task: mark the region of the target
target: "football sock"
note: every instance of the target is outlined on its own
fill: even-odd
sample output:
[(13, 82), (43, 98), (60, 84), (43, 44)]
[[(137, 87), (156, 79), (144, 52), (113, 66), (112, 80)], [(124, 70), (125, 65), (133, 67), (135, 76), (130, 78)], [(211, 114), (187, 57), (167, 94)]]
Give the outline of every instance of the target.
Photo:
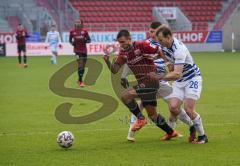
[(52, 54), (51, 57), (51, 63), (53, 64), (57, 64), (57, 61), (56, 56), (53, 52)]
[(20, 65), (22, 61), (21, 55), (18, 55), (18, 61)]
[(160, 128), (168, 134), (170, 134), (174, 131), (173, 130), (167, 123), (164, 118), (165, 117), (162, 117), (159, 113), (156, 118), (156, 119), (151, 118), (152, 121)]
[(82, 80), (84, 73), (84, 69), (81, 67), (79, 67), (78, 70), (79, 81), (82, 82)]
[(205, 135), (205, 133), (203, 127), (202, 121), (200, 116), (198, 113), (197, 117), (193, 120), (193, 123), (196, 129), (199, 134), (199, 136), (201, 136)]
[(135, 115), (133, 114), (131, 114), (130, 122), (129, 133), (131, 130), (132, 125), (136, 122), (137, 119)]
[(181, 121), (189, 126), (192, 126), (193, 124), (193, 123), (191, 119), (187, 114), (183, 108), (181, 108), (180, 112), (177, 117), (180, 121), (181, 119)]
[(169, 119), (168, 124), (173, 130), (176, 126), (176, 120), (178, 119)]
[(25, 54), (23, 57), (24, 64), (28, 63), (27, 62), (27, 56)]
[(132, 112), (137, 118), (144, 119), (145, 118), (141, 112), (137, 103), (135, 100), (133, 100), (129, 103), (124, 105), (126, 105), (129, 109), (131, 113)]
[(137, 119), (135, 115), (133, 114), (131, 114), (130, 123), (130, 127), (134, 124)]

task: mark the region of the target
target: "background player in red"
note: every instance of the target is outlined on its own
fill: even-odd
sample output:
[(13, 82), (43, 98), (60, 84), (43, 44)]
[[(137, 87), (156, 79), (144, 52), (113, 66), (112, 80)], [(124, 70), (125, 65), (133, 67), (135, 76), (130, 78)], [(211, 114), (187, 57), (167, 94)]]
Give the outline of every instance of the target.
[(133, 125), (131, 129), (132, 131), (136, 131), (143, 127), (148, 122), (144, 116), (141, 112), (137, 103), (135, 99), (137, 98), (141, 98), (142, 104), (146, 110), (151, 120), (161, 129), (167, 133), (161, 140), (168, 140), (178, 135), (176, 131), (171, 128), (166, 122), (163, 116), (157, 114), (156, 107), (157, 105), (156, 96), (159, 86), (159, 81), (149, 80), (147, 75), (152, 72), (156, 72), (156, 67), (154, 64), (153, 59), (146, 58), (143, 54), (154, 54), (159, 53), (159, 49), (156, 45), (152, 45), (146, 42), (132, 42), (130, 34), (127, 30), (121, 30), (117, 35), (117, 41), (119, 42), (121, 50), (120, 50), (119, 54), (112, 64), (109, 59), (109, 53), (107, 49), (104, 50), (105, 54), (104, 59), (108, 67), (113, 74), (118, 72), (122, 65), (127, 64), (133, 73), (138, 83), (136, 86), (128, 88), (129, 89), (124, 90), (121, 96), (122, 101), (128, 108), (137, 118), (137, 121)]
[(69, 41), (74, 47), (74, 53), (75, 53), (77, 57), (78, 69), (78, 78), (79, 76), (77, 83), (80, 87), (84, 87), (83, 77), (85, 69), (85, 65), (87, 60), (87, 48), (86, 44), (91, 42), (91, 40), (90, 38), (87, 30), (83, 29), (83, 21), (81, 20), (77, 20), (75, 23), (75, 27), (74, 29), (70, 31)]
[(24, 28), (22, 24), (19, 24), (17, 28), (16, 35), (17, 42), (18, 58), (19, 67), (22, 67), (22, 61), (21, 52), (23, 52), (23, 67), (27, 67), (28, 66), (27, 63), (26, 48), (26, 39), (28, 36), (27, 30)]

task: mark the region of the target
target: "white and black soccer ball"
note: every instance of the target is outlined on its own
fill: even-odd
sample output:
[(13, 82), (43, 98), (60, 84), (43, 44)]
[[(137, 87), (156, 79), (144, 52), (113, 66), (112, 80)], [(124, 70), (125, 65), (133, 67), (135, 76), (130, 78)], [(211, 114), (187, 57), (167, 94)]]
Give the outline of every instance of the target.
[(74, 141), (74, 135), (69, 131), (62, 131), (62, 132), (58, 134), (57, 138), (57, 142), (60, 147), (64, 148), (68, 148), (72, 146)]

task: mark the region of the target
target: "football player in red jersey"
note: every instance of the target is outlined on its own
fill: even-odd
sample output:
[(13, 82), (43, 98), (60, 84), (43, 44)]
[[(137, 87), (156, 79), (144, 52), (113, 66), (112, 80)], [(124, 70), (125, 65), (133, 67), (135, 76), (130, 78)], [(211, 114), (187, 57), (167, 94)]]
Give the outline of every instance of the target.
[(83, 21), (81, 20), (77, 20), (75, 23), (75, 27), (74, 29), (70, 31), (69, 42), (73, 45), (74, 49), (74, 53), (75, 53), (77, 57), (78, 69), (78, 78), (79, 76), (77, 83), (80, 87), (84, 87), (85, 86), (83, 80), (83, 78), (85, 66), (87, 59), (87, 48), (86, 44), (91, 42), (91, 40), (90, 38), (87, 30), (83, 29)]
[(28, 36), (27, 30), (24, 28), (22, 24), (19, 24), (17, 28), (16, 35), (17, 44), (18, 56), (19, 67), (22, 67), (22, 61), (21, 52), (23, 52), (23, 67), (27, 67), (28, 66), (27, 63), (26, 48), (26, 39)]
[(150, 80), (148, 76), (150, 72), (157, 72), (156, 67), (154, 64), (153, 59), (146, 58), (144, 54), (159, 54), (160, 50), (156, 45), (152, 45), (146, 42), (132, 42), (130, 34), (127, 30), (120, 30), (117, 35), (117, 40), (120, 45), (121, 50), (120, 50), (119, 54), (115, 60), (111, 63), (109, 59), (109, 54), (108, 49), (104, 50), (105, 54), (104, 59), (108, 67), (113, 74), (118, 72), (122, 65), (127, 64), (133, 73), (138, 83), (136, 86), (128, 88), (121, 93), (121, 100), (128, 108), (137, 118), (136, 122), (133, 125), (131, 129), (132, 131), (136, 131), (143, 127), (148, 122), (144, 116), (141, 112), (137, 103), (135, 99), (140, 98), (143, 106), (146, 110), (150, 119), (161, 129), (166, 132), (167, 138), (164, 140), (168, 140), (178, 135), (176, 131), (171, 128), (167, 123), (162, 115), (157, 114), (156, 108), (157, 104), (156, 100), (156, 96), (159, 86), (159, 82), (155, 80)]

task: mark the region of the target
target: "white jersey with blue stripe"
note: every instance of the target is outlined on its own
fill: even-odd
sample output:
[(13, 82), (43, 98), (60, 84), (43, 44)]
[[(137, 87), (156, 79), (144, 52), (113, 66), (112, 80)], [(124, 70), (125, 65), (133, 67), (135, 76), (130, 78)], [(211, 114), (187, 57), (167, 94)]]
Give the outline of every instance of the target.
[(45, 43), (49, 43), (51, 45), (57, 45), (60, 41), (61, 43), (61, 40), (60, 35), (58, 31), (50, 31), (47, 33), (47, 37), (46, 38)]
[(163, 47), (162, 50), (168, 60), (173, 64), (184, 64), (182, 76), (177, 80), (175, 81), (179, 82), (183, 82), (191, 79), (196, 76), (200, 76), (200, 70), (196, 65), (189, 51), (185, 45), (180, 41), (175, 38), (173, 38), (174, 40), (172, 44), (171, 48), (169, 48)]

